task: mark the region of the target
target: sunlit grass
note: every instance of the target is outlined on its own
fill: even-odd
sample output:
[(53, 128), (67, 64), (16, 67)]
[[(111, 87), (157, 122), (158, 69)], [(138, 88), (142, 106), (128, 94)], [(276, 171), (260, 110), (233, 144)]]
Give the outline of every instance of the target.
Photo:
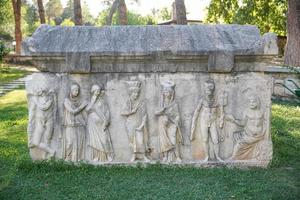
[(59, 161), (33, 163), (29, 157), (27, 147), (27, 109), (25, 92), (18, 90), (10, 93), (0, 99), (0, 199), (118, 199), (299, 199), (300, 161), (300, 107), (294, 105), (276, 104), (272, 105), (272, 136), (274, 147), (274, 158), (271, 166), (267, 169), (252, 168), (247, 170), (221, 168), (209, 169), (198, 169), (187, 167), (164, 167), (160, 165), (154, 165), (146, 168), (140, 167), (97, 167), (86, 165), (77, 166), (73, 165), (67, 165)]
[(0, 85), (4, 84), (17, 79), (23, 77), (29, 73), (28, 71), (19, 69), (13, 68), (2, 66), (0, 66)]

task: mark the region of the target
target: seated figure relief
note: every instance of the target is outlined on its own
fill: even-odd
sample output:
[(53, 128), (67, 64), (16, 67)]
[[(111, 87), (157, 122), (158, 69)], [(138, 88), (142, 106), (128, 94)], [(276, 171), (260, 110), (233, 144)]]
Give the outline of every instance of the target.
[[(192, 121), (191, 130), (190, 140), (193, 141), (195, 139), (196, 135), (201, 138), (202, 144), (204, 149), (205, 157), (203, 162), (207, 162), (209, 158), (209, 138), (212, 142), (212, 147), (215, 158), (219, 161), (224, 162), (219, 155), (220, 148), (219, 144), (223, 139), (221, 135), (223, 126), (224, 118), (224, 101), (220, 101), (215, 94), (215, 84), (213, 80), (209, 80), (205, 82), (205, 94), (203, 98), (201, 98), (199, 102), (193, 115)], [(200, 129), (196, 129), (197, 126)]]
[(182, 135), (180, 128), (180, 118), (179, 107), (175, 100), (175, 83), (168, 81), (161, 84), (162, 90), (160, 106), (159, 110), (155, 113), (158, 118), (158, 129), (159, 151), (162, 154), (163, 162), (172, 162), (174, 161), (181, 162), (180, 147), (183, 140)]
[(126, 129), (129, 140), (129, 144), (131, 148), (132, 152), (132, 156), (131, 161), (132, 162), (138, 159), (142, 159), (144, 161), (149, 161), (146, 155), (149, 148), (148, 141), (148, 132), (146, 124), (147, 122), (147, 117), (146, 106), (144, 101), (141, 96), (141, 81), (129, 81), (128, 84), (129, 97), (123, 107), (121, 115), (126, 116)]
[(29, 136), (29, 148), (37, 148), (45, 152), (44, 160), (46, 159), (48, 154), (51, 159), (55, 154), (55, 150), (50, 147), (51, 141), (53, 134), (54, 128), (55, 104), (55, 94), (53, 91), (45, 89), (38, 89), (36, 93), (28, 93), (28, 97), (32, 99), (32, 103), (29, 109), (30, 110), (29, 123), (29, 128), (28, 133), (32, 133)]
[(89, 145), (92, 149), (92, 157), (93, 161), (98, 162), (106, 162), (106, 161), (110, 162), (113, 160), (114, 154), (110, 135), (109, 131), (110, 119), (110, 114), (108, 106), (105, 101), (104, 98), (105, 93), (103, 85), (93, 85), (91, 89), (91, 93), (92, 97), (90, 102), (86, 109), (88, 113), (87, 124), (87, 128), (89, 139)]
[(85, 159), (85, 134), (86, 124), (83, 112), (88, 103), (81, 100), (80, 89), (79, 84), (75, 83), (71, 85), (69, 97), (65, 98), (64, 103), (64, 113), (63, 124), (65, 129), (62, 140), (63, 152), (63, 157), (66, 161), (70, 161), (77, 162)]
[(234, 147), (232, 156), (229, 160), (249, 160), (254, 159), (259, 156), (259, 147), (258, 149), (259, 142), (263, 140), (266, 132), (266, 124), (265, 115), (263, 111), (260, 107), (260, 100), (255, 94), (251, 94), (248, 99), (249, 103), (248, 108), (244, 111), (242, 120), (235, 119), (232, 115), (228, 115), (225, 117), (227, 120), (232, 122), (243, 128), (241, 132), (236, 132), (234, 136), (236, 141), (236, 143)]

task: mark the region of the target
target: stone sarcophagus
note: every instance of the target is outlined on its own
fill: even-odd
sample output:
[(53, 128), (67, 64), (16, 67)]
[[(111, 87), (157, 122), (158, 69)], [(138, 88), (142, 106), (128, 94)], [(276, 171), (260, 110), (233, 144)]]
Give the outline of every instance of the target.
[(187, 164), (197, 166), (220, 165), (255, 166), (267, 166), (272, 157), (272, 144), (270, 132), (270, 118), (272, 82), (270, 77), (264, 73), (270, 60), (277, 52), (276, 36), (269, 34), (261, 36), (257, 27), (236, 25), (158, 26), (87, 27), (53, 27), (44, 25), (23, 42), (23, 55), (28, 56), (41, 72), (33, 74), (26, 84), (29, 109), (28, 140), (32, 160), (40, 160), (54, 158), (74, 162), (84, 161), (93, 164), (127, 164), (139, 162), (150, 163)]

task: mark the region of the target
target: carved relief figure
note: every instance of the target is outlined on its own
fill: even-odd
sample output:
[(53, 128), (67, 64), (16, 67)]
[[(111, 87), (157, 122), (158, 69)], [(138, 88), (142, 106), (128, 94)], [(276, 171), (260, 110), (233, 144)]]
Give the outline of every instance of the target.
[(92, 95), (91, 100), (89, 104), (86, 109), (88, 113), (87, 127), (89, 139), (89, 145), (92, 149), (92, 157), (93, 161), (97, 161), (104, 162), (106, 161), (111, 162), (113, 159), (113, 151), (111, 139), (110, 134), (108, 128), (110, 124), (110, 114), (108, 106), (105, 101), (104, 98), (105, 91), (102, 85), (93, 85), (91, 89), (91, 93)]
[(53, 91), (49, 91), (44, 89), (38, 89), (37, 93), (27, 95), (33, 98), (31, 98), (30, 114), (29, 119), (29, 131), (28, 129), (29, 137), (29, 148), (34, 148), (36, 147), (45, 152), (45, 159), (47, 153), (51, 157), (55, 156), (55, 151), (50, 146), (51, 141), (53, 134), (54, 127), (55, 105), (55, 94)]
[(158, 136), (159, 142), (159, 151), (162, 155), (163, 159), (163, 162), (170, 162), (174, 161), (181, 162), (180, 150), (179, 147), (182, 142), (182, 135), (180, 129), (180, 118), (179, 109), (178, 105), (175, 100), (175, 84), (169, 81), (162, 84), (162, 95), (160, 105), (160, 109), (155, 113), (158, 117), (158, 128), (159, 132)]
[(236, 120), (233, 116), (229, 115), (224, 118), (244, 128), (241, 132), (235, 133), (236, 144), (235, 144), (232, 157), (230, 159), (234, 160), (238, 160), (253, 159), (259, 156), (259, 149), (257, 149), (259, 142), (264, 139), (264, 136), (266, 132), (266, 121), (264, 116), (264, 112), (260, 109), (260, 100), (256, 95), (252, 94), (249, 97), (249, 107), (244, 111), (242, 120)]
[(132, 156), (131, 161), (134, 161), (141, 157), (145, 161), (149, 161), (146, 155), (146, 151), (148, 150), (148, 133), (146, 125), (147, 119), (147, 115), (145, 103), (140, 97), (141, 89), (141, 81), (129, 81), (128, 83), (129, 97), (124, 106), (121, 115), (126, 116), (126, 129), (132, 151), (133, 152)]
[[(205, 97), (201, 98), (194, 113), (192, 120), (191, 133), (190, 139), (192, 142), (195, 138), (195, 134), (198, 134), (199, 134), (202, 140), (205, 153), (205, 157), (203, 161), (207, 162), (209, 158), (209, 137), (214, 145), (212, 146), (215, 158), (219, 161), (223, 161), (219, 155), (219, 143), (222, 139), (220, 135), (220, 129), (223, 128), (223, 119), (224, 117), (223, 106), (218, 99), (215, 94), (215, 84), (213, 80), (209, 80), (205, 82)], [(199, 122), (199, 129), (197, 133), (196, 132), (196, 127)]]
[(75, 83), (76, 84), (72, 84), (70, 93), (69, 97), (64, 100), (64, 122), (65, 130), (63, 140), (63, 158), (68, 161), (72, 161), (76, 162), (84, 159), (85, 151), (84, 153), (85, 143), (85, 127), (86, 125), (84, 116), (82, 112), (87, 105), (87, 103), (81, 101), (80, 96), (80, 89), (79, 85)]

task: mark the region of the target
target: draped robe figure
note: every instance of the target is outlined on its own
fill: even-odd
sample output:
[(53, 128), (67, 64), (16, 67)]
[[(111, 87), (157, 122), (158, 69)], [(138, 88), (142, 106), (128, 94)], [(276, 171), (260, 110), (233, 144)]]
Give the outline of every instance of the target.
[(110, 122), (110, 114), (108, 106), (103, 98), (104, 92), (103, 88), (97, 85), (93, 85), (91, 90), (92, 94), (92, 98), (90, 103), (87, 108), (88, 113), (87, 126), (88, 133), (89, 139), (89, 145), (92, 149), (92, 160), (97, 161), (104, 162), (109, 161), (109, 162), (113, 160), (113, 149), (110, 134), (108, 129)]
[(80, 161), (85, 159), (85, 131), (86, 125), (85, 118), (82, 111), (83, 111), (87, 104), (87, 103), (80, 100), (79, 94), (80, 90), (79, 85), (73, 84), (71, 87), (70, 97), (64, 100), (64, 124), (65, 130), (63, 138), (63, 158), (68, 161), (72, 161), (75, 162)]
[(178, 105), (175, 100), (175, 84), (171, 82), (164, 82), (162, 85), (163, 90), (162, 93), (162, 97), (161, 108), (155, 113), (158, 117), (158, 127), (159, 135), (158, 133), (159, 147), (159, 151), (162, 155), (163, 159), (163, 162), (172, 162), (174, 161), (181, 162), (180, 149), (179, 149), (182, 142), (182, 136), (181, 131), (179, 126), (180, 124), (180, 116), (179, 109)]
[(126, 125), (125, 123), (127, 133), (129, 140), (130, 146), (132, 150), (133, 154), (131, 160), (131, 161), (135, 161), (140, 156), (145, 161), (150, 161), (146, 156), (146, 152), (148, 148), (148, 133), (146, 125), (147, 117), (146, 106), (143, 100), (140, 99), (140, 92), (141, 82), (137, 81), (128, 82), (130, 96), (123, 108), (121, 115), (126, 116)]
[(243, 131), (235, 133), (235, 137), (236, 143), (234, 147), (232, 157), (229, 159), (234, 160), (245, 160), (254, 159), (258, 157), (260, 152), (258, 148), (259, 142), (264, 139), (264, 137), (266, 130), (266, 123), (264, 113), (259, 107), (259, 98), (255, 95), (250, 95), (249, 100), (249, 107), (244, 112), (242, 120), (238, 120), (231, 116), (227, 116), (227, 119), (237, 124), (238, 125), (243, 127)]
[(34, 148), (36, 147), (41, 150), (45, 152), (44, 158), (46, 158), (47, 154), (51, 157), (55, 156), (55, 151), (50, 146), (51, 141), (53, 134), (54, 128), (55, 104), (55, 93), (47, 90), (39, 89), (36, 94), (28, 94), (32, 99), (31, 104), (29, 107), (30, 112), (28, 132), (30, 133), (29, 138), (29, 147)]

